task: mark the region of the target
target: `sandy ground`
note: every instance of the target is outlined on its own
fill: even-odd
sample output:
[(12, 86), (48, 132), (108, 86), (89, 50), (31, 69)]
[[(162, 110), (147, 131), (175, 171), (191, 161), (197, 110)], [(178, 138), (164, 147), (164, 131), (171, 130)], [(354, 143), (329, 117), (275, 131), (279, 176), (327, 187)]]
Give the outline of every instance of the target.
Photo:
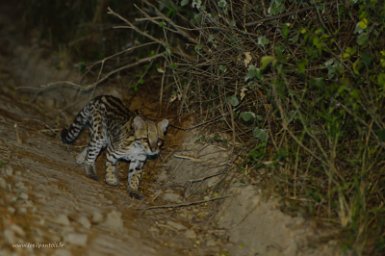
[[(1, 37), (0, 42), (0, 177), (0, 255), (235, 255), (338, 255), (333, 242), (319, 244), (316, 239), (319, 235), (310, 223), (299, 217), (291, 217), (281, 213), (276, 199), (264, 200), (258, 188), (247, 183), (247, 179), (241, 179), (233, 163), (235, 159), (229, 148), (209, 142), (210, 135), (201, 130), (185, 131), (173, 129), (169, 130), (161, 157), (146, 164), (142, 187), (146, 199), (139, 201), (128, 197), (125, 190), (125, 183), (127, 164), (120, 164), (121, 184), (118, 188), (107, 186), (102, 179), (97, 182), (85, 177), (82, 167), (75, 163), (75, 156), (87, 144), (87, 134), (83, 135), (76, 144), (71, 146), (63, 145), (58, 136), (60, 129), (70, 122), (77, 111), (92, 95), (77, 95), (73, 88), (58, 88), (40, 91), (35, 89), (44, 84), (60, 80), (79, 80), (78, 74), (60, 67), (60, 58), (42, 49), (36, 41), (22, 41), (12, 26), (8, 26), (6, 17), (0, 16)], [(160, 118), (156, 98), (148, 96), (148, 90), (125, 96), (120, 87), (107, 86), (93, 92), (97, 94), (107, 90), (109, 94), (122, 95), (130, 109), (136, 109), (153, 118)], [(99, 176), (103, 176), (104, 155), (100, 155), (97, 163)], [(179, 125), (189, 126), (194, 122), (190, 117)], [(169, 111), (168, 118), (175, 121)]]

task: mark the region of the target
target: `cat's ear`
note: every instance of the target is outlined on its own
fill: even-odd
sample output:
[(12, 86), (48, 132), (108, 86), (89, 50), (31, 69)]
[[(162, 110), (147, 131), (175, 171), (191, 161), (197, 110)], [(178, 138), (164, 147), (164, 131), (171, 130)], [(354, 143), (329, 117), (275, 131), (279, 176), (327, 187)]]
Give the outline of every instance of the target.
[(169, 125), (169, 121), (166, 119), (164, 119), (158, 123), (158, 128), (164, 133), (165, 133)]
[(145, 122), (142, 117), (138, 116), (137, 116), (133, 119), (132, 128), (133, 126), (134, 130), (138, 130), (143, 128), (145, 126)]

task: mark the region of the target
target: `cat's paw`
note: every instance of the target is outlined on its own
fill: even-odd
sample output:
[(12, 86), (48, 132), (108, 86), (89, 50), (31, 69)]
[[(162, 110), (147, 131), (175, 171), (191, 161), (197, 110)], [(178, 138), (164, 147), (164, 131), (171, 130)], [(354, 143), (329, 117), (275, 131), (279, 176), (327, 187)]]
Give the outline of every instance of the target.
[(131, 197), (137, 200), (142, 200), (144, 199), (144, 195), (138, 191), (136, 190), (128, 189), (127, 191), (130, 197)]
[(113, 186), (115, 186), (119, 185), (119, 181), (118, 177), (115, 176), (117, 175), (111, 174), (106, 174), (105, 176), (105, 180), (106, 184)]
[(97, 181), (98, 179), (98, 177), (95, 170), (95, 166), (91, 165), (86, 165), (85, 168), (86, 176), (92, 179)]

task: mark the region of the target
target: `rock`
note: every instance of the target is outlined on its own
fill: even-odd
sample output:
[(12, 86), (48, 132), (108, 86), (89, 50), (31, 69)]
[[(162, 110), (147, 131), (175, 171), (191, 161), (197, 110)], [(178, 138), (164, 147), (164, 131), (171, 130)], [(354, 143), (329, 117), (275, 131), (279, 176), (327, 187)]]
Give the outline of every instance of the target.
[(19, 196), (19, 198), (25, 201), (28, 200), (28, 194), (26, 193), (21, 193)]
[(17, 208), (17, 212), (20, 214), (26, 214), (27, 212), (27, 208), (25, 207), (19, 207), (21, 208)]
[(25, 233), (23, 229), (19, 226), (15, 224), (12, 224), (10, 228), (11, 230), (19, 236), (24, 237), (25, 235)]
[(84, 216), (80, 216), (78, 220), (78, 223), (82, 225), (84, 228), (89, 229), (91, 227), (91, 223), (88, 218)]
[(9, 165), (6, 166), (4, 172), (5, 170), (5, 175), (8, 176), (12, 176), (13, 174), (13, 168)]
[(172, 191), (167, 191), (162, 195), (162, 199), (165, 201), (172, 202), (172, 203), (176, 203), (181, 202), (181, 196), (178, 194)]
[(191, 229), (187, 230), (184, 232), (185, 237), (191, 239), (191, 240), (195, 240), (197, 237), (195, 231)]
[(7, 210), (10, 214), (14, 214), (16, 210), (16, 209), (10, 206), (6, 208), (8, 209)]
[(70, 225), (70, 222), (67, 215), (63, 214), (60, 214), (55, 220), (55, 222), (64, 226), (66, 226)]
[(167, 225), (173, 229), (178, 231), (188, 229), (185, 226), (179, 223), (178, 223), (171, 221), (166, 221), (166, 225)]
[(25, 184), (23, 182), (19, 181), (15, 184), (15, 187), (20, 191), (25, 191), (26, 189)]
[(7, 184), (4, 178), (0, 177), (0, 188), (4, 190), (7, 188)]
[(206, 241), (206, 246), (211, 247), (217, 246), (217, 244), (215, 240), (214, 239), (210, 239)]
[(100, 212), (96, 210), (96, 212), (95, 210), (92, 214), (92, 223), (98, 224), (102, 222), (103, 220), (103, 216), (101, 212), (100, 214)]
[(77, 233), (70, 233), (65, 236), (65, 241), (71, 244), (79, 246), (86, 246), (88, 238), (89, 237), (85, 234)]
[(53, 256), (72, 256), (72, 253), (68, 250), (61, 248), (56, 250), (55, 251), (53, 254)]
[(15, 242), (15, 235), (13, 230), (8, 228), (3, 231), (3, 235), (5, 240), (8, 244), (14, 244)]
[(106, 219), (104, 223), (105, 226), (115, 230), (119, 230), (123, 229), (124, 226), (123, 221), (121, 217), (121, 213), (117, 211), (114, 210), (107, 214), (107, 215)]

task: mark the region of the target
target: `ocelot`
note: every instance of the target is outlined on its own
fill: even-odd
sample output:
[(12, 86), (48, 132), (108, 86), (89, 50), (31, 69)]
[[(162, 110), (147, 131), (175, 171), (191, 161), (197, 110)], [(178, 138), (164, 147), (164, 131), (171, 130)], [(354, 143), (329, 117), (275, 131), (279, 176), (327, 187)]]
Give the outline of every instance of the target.
[(68, 129), (63, 129), (61, 133), (62, 141), (67, 144), (73, 143), (85, 127), (90, 128), (90, 140), (88, 146), (76, 157), (76, 162), (85, 165), (86, 175), (94, 179), (98, 179), (95, 167), (95, 161), (102, 149), (106, 148), (107, 159), (106, 164), (105, 182), (110, 185), (115, 186), (119, 184), (118, 172), (116, 166), (117, 160), (124, 160), (129, 161), (128, 180), (127, 190), (130, 196), (139, 199), (143, 197), (139, 190), (139, 186), (143, 165), (147, 158), (151, 158), (155, 157), (159, 154), (169, 122), (166, 118), (157, 123), (134, 114), (127, 109), (119, 98), (107, 95), (103, 95), (93, 99), (78, 113), (73, 122)]

